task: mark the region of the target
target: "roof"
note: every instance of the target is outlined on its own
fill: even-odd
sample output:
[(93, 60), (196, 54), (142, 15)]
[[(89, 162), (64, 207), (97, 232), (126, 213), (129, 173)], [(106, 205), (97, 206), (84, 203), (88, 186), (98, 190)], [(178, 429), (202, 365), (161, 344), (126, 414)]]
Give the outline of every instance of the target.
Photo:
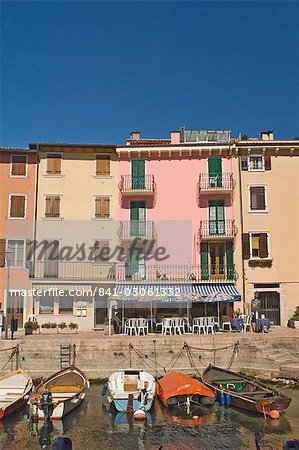
[(127, 145), (133, 145), (137, 146), (142, 145), (152, 145), (156, 144), (161, 145), (166, 145), (171, 143), (171, 140), (169, 139), (143, 139), (137, 140), (131, 139), (127, 139), (126, 141)]
[(116, 144), (101, 144), (93, 143), (95, 144), (85, 143), (67, 143), (47, 142), (34, 142), (36, 143), (31, 143), (29, 144), (29, 148), (33, 148), (41, 146), (65, 147), (76, 147), (80, 148), (81, 147), (94, 148), (98, 147), (99, 148), (107, 148), (116, 147)]
[(8, 147), (0, 147), (0, 151), (3, 152), (28, 152), (31, 150), (28, 148), (24, 148)]

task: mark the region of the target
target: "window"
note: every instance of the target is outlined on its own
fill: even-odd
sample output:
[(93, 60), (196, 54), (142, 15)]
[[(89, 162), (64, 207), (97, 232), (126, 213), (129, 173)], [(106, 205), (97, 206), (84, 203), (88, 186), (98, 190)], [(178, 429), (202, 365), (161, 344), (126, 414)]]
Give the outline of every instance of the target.
[(266, 211), (267, 207), (266, 202), (266, 190), (265, 186), (251, 186), (249, 187), (250, 199), (250, 211)]
[(60, 297), (59, 302), (59, 313), (62, 314), (73, 314), (73, 307), (74, 297), (69, 295), (66, 291), (65, 292), (64, 296)]
[(9, 212), (9, 217), (12, 218), (25, 218), (26, 212), (25, 214), (26, 200), (26, 196), (24, 195), (10, 195), (10, 200), (9, 205), (10, 203)]
[(94, 261), (97, 263), (102, 263), (100, 262), (106, 263), (109, 261), (110, 249), (109, 245), (109, 241), (103, 240), (97, 240), (99, 241), (95, 241), (94, 248), (95, 246), (95, 256)]
[(6, 263), (8, 262), (10, 267), (16, 268), (20, 267), (24, 267), (25, 263), (25, 240), (18, 239), (8, 239), (6, 248), (8, 261)]
[(14, 292), (10, 292), (8, 297), (8, 301), (6, 309), (7, 311), (7, 315), (19, 314), (23, 314), (23, 305), (24, 297), (19, 294)]
[(250, 236), (250, 257), (253, 258), (265, 258), (269, 257), (268, 244), (268, 234), (266, 233), (251, 233)]
[(11, 160), (10, 176), (22, 176), (24, 177), (27, 176), (27, 156), (25, 155), (12, 155)]
[(53, 314), (54, 312), (54, 296), (49, 293), (45, 293), (45, 295), (44, 296), (39, 298), (39, 313), (42, 314)]
[(45, 217), (48, 218), (59, 218), (60, 216), (60, 203), (61, 199), (60, 196), (56, 195), (47, 195), (46, 198), (45, 203)]
[(47, 154), (47, 166), (46, 173), (50, 175), (61, 175), (61, 163), (62, 155), (58, 153), (50, 153), (52, 154)]
[(110, 155), (96, 155), (96, 176), (110, 176)]
[(81, 300), (76, 302), (76, 316), (79, 317), (87, 317), (87, 301), (85, 300)]
[(99, 196), (101, 197), (96, 197), (95, 202), (95, 218), (103, 219), (111, 217), (110, 216), (110, 197)]
[(251, 171), (263, 171), (264, 169), (264, 160), (263, 156), (249, 156), (248, 161), (248, 170)]

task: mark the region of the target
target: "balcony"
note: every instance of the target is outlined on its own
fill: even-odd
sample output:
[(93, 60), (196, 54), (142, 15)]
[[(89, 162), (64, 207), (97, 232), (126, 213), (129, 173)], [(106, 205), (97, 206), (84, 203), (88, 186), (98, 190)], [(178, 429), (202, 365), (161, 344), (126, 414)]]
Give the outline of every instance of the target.
[(116, 275), (116, 279), (118, 283), (138, 283), (142, 284), (151, 283), (163, 283), (167, 284), (172, 283), (229, 283), (233, 282), (236, 278), (235, 268), (234, 265), (222, 268), (220, 267), (203, 267), (192, 265), (157, 265), (150, 264), (141, 266), (137, 269), (133, 269), (124, 265), (117, 266)]
[(119, 239), (124, 240), (134, 240), (135, 238), (154, 239), (156, 238), (156, 230), (153, 221), (121, 221), (120, 226), (118, 232)]
[(143, 177), (133, 177), (130, 175), (122, 175), (119, 185), (119, 188), (122, 195), (131, 196), (136, 196), (136, 194), (140, 194), (146, 196), (150, 196), (154, 195), (156, 184), (155, 186), (154, 175), (146, 175)]
[(237, 278), (235, 269), (235, 265), (225, 265), (217, 264), (205, 265), (201, 264), (201, 282), (213, 282), (217, 283), (230, 282), (234, 282)]
[(222, 193), (231, 193), (234, 187), (234, 181), (231, 173), (225, 173), (213, 176), (206, 173), (201, 173), (199, 176), (198, 188), (200, 195), (210, 195)]
[(212, 239), (218, 240), (229, 239), (234, 238), (237, 233), (237, 229), (235, 225), (234, 220), (206, 220), (204, 221), (200, 221), (200, 226), (198, 234), (199, 238), (199, 241)]
[(38, 280), (45, 279), (53, 281), (58, 279), (69, 280), (89, 280), (100, 281), (115, 280), (115, 265), (112, 263), (101, 263), (85, 261), (81, 262), (76, 261), (72, 262), (60, 261), (36, 261), (35, 263), (31, 263), (29, 270), (29, 278), (32, 280)]

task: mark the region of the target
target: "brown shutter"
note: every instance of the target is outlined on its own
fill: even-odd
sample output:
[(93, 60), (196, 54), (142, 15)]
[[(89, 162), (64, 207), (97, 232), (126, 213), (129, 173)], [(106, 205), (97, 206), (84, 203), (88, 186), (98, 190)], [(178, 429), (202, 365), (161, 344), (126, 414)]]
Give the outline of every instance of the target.
[(250, 245), (249, 240), (250, 238), (248, 233), (243, 233), (242, 236), (242, 245), (243, 259), (249, 259), (250, 257)]
[(46, 209), (45, 216), (48, 217), (60, 217), (60, 197), (58, 196), (47, 196), (46, 199)]
[(0, 266), (1, 268), (5, 267), (5, 239), (0, 239)]
[(15, 176), (25, 176), (26, 174), (26, 156), (15, 155), (13, 156), (12, 157), (12, 175)]
[(267, 258), (268, 256), (268, 252), (267, 237), (267, 233), (262, 233), (260, 234), (259, 249), (259, 254), (260, 258)]
[(271, 156), (269, 155), (265, 155), (264, 159), (265, 165), (265, 170), (271, 170)]
[(241, 162), (242, 170), (243, 170), (247, 171), (248, 169), (248, 160), (247, 156), (242, 156), (241, 158)]
[(104, 202), (104, 216), (105, 218), (109, 218), (110, 216), (110, 199), (111, 198), (107, 197), (102, 200), (104, 200), (103, 204)]
[(54, 198), (53, 196), (53, 217), (60, 217), (60, 198), (59, 196), (55, 196)]
[(58, 154), (47, 155), (47, 173), (50, 174), (60, 174), (61, 172), (61, 156), (62, 155)]
[(96, 158), (96, 175), (99, 176), (109, 176), (110, 174), (110, 156), (108, 155), (98, 155)]
[(10, 215), (10, 217), (16, 217), (20, 218), (25, 217), (25, 196), (11, 196)]
[(98, 196), (95, 200), (95, 216), (96, 218), (100, 218), (101, 210), (101, 200)]

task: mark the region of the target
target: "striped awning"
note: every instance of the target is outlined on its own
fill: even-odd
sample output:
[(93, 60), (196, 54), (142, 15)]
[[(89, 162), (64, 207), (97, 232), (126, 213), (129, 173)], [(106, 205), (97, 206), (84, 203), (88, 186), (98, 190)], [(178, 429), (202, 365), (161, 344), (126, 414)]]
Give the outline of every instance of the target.
[(241, 296), (237, 289), (235, 285), (231, 284), (201, 284), (193, 285), (192, 290), (192, 302), (212, 302), (229, 301), (227, 302), (241, 301)]
[(113, 295), (108, 299), (119, 300), (145, 302), (184, 302), (192, 300), (192, 284), (160, 284), (156, 283), (154, 284), (118, 284), (114, 290)]

